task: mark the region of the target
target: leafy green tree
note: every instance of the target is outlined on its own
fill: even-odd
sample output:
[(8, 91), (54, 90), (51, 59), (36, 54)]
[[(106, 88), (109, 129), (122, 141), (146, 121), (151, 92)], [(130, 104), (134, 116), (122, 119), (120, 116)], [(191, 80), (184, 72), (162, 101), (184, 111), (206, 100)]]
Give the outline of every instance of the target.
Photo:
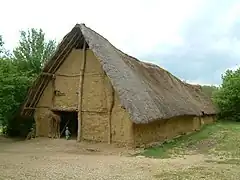
[(240, 68), (235, 71), (229, 70), (227, 70), (222, 76), (222, 84), (219, 89), (219, 90), (214, 93), (213, 99), (219, 109), (219, 114), (221, 118), (228, 120), (240, 121)]
[(11, 57), (11, 53), (4, 48), (4, 42), (2, 37), (0, 34), (0, 58), (10, 58)]
[(213, 93), (219, 89), (217, 87), (212, 85), (210, 86), (206, 85), (202, 85), (202, 89), (204, 93), (208, 96), (212, 98), (213, 97)]
[(4, 43), (3, 42), (1, 34), (0, 37), (0, 54), (3, 53), (3, 47)]
[(27, 75), (23, 73), (18, 71), (17, 67), (12, 62), (7, 59), (0, 59), (0, 102), (1, 106), (0, 111), (0, 120), (2, 125), (7, 128), (5, 130), (9, 132), (15, 128), (16, 129), (18, 128), (17, 125), (14, 127), (9, 126), (9, 122), (12, 121), (25, 97), (30, 84), (32, 83), (33, 78), (28, 76)]
[(53, 53), (56, 49), (56, 42), (53, 40), (46, 40), (45, 35), (45, 34), (42, 29), (38, 29), (32, 28), (25, 31), (20, 31), (20, 39), (18, 47), (16, 47), (13, 51), (14, 58), (16, 61), (18, 68), (22, 71), (28, 72), (31, 74), (36, 74), (40, 73), (44, 64)]
[(0, 36), (0, 58), (3, 58), (5, 55), (6, 51), (4, 47), (4, 43), (1, 35)]
[(5, 53), (8, 52), (3, 48), (4, 43), (1, 36), (0, 39), (0, 101), (1, 106), (0, 111), (0, 122), (4, 127), (4, 133), (11, 136), (25, 136), (31, 127), (33, 122), (33, 117), (27, 120), (20, 116), (20, 111), (28, 90), (36, 76), (41, 72), (43, 66), (46, 61), (52, 54), (55, 51), (56, 45), (55, 41), (51, 40), (47, 41), (45, 38), (45, 35), (41, 29), (38, 30), (33, 28), (27, 31), (21, 31), (19, 44), (13, 51), (13, 55)]

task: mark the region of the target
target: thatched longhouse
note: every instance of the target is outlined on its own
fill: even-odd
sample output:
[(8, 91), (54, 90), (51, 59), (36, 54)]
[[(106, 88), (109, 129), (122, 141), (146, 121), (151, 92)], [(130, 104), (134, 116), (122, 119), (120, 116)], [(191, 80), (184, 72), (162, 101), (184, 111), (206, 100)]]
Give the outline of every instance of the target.
[(203, 123), (210, 123), (214, 121), (215, 110), (210, 98), (203, 93), (200, 87), (188, 84), (183, 82), (165, 70), (153, 64), (142, 62), (122, 52), (116, 48), (106, 39), (83, 24), (77, 24), (63, 39), (52, 58), (46, 64), (42, 72), (30, 90), (26, 99), (22, 114), (27, 116), (34, 115), (36, 123), (36, 131), (38, 136), (48, 136), (48, 119), (47, 112), (51, 109), (60, 113), (62, 118), (61, 128), (62, 130), (67, 122), (70, 129), (78, 138), (78, 140), (89, 140), (101, 142), (117, 143), (123, 145), (137, 146), (167, 139), (182, 134), (200, 129)]

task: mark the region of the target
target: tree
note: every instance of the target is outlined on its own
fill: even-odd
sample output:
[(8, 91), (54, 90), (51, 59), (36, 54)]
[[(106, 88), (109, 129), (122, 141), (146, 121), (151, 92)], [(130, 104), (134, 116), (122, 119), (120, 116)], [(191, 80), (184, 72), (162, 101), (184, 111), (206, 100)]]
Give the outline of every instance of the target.
[[(17, 112), (26, 95), (27, 91), (29, 87), (32, 83), (32, 78), (23, 73), (18, 71), (16, 66), (10, 61), (7, 59), (0, 59), (0, 102), (1, 106), (0, 111), (0, 119), (1, 123), (5, 128), (6, 126), (6, 131), (11, 134), (11, 130), (15, 129), (15, 132), (18, 127), (18, 126), (15, 121), (15, 125), (13, 125), (13, 119)], [(10, 123), (11, 121), (12, 125), (11, 127)]]
[(27, 71), (31, 74), (37, 74), (41, 71), (44, 64), (53, 53), (55, 51), (56, 47), (56, 43), (54, 40), (50, 40), (46, 41), (45, 34), (42, 29), (37, 29), (31, 28), (30, 30), (24, 31), (20, 31), (20, 39), (18, 47), (16, 47), (13, 51), (14, 58), (17, 64), (18, 68), (22, 71), (27, 72)]
[(0, 34), (0, 58), (10, 58), (11, 57), (11, 53), (4, 48), (4, 42), (2, 37)]
[(217, 87), (212, 85), (211, 86), (205, 85), (203, 85), (201, 86), (204, 93), (208, 96), (212, 98), (215, 91), (217, 91), (218, 88)]
[(5, 47), (4, 49), (4, 44), (1, 34), (0, 37), (0, 58), (3, 58), (5, 56), (6, 52)]
[(231, 70), (227, 70), (222, 76), (222, 84), (218, 90), (214, 94), (213, 99), (219, 109), (220, 113), (219, 114), (221, 118), (230, 120), (239, 121), (240, 121), (240, 68), (235, 71)]
[(3, 42), (1, 34), (0, 37), (0, 54), (3, 53), (3, 47), (4, 43)]
[(52, 54), (55, 50), (56, 46), (55, 41), (51, 40), (47, 41), (45, 39), (45, 35), (41, 29), (38, 30), (33, 28), (26, 32), (21, 30), (19, 45), (13, 50), (13, 55), (6, 54), (7, 51), (3, 48), (4, 43), (1, 36), (0, 41), (0, 51), (4, 54), (2, 57), (0, 53), (0, 102), (1, 106), (0, 111), (0, 122), (4, 127), (4, 133), (11, 136), (25, 136), (32, 125), (33, 119), (31, 118), (27, 120), (20, 116), (20, 108), (23, 103), (26, 96), (28, 90), (37, 74), (41, 71), (43, 66), (46, 61)]

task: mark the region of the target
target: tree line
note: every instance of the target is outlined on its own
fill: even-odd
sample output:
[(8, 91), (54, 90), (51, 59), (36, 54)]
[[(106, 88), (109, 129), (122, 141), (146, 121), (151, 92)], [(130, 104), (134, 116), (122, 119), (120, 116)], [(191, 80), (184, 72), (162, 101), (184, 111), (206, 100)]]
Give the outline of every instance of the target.
[[(34, 121), (33, 118), (25, 119), (20, 116), (20, 110), (28, 91), (33, 82), (41, 71), (45, 63), (50, 57), (56, 49), (56, 40), (47, 40), (45, 34), (42, 29), (31, 28), (25, 31), (20, 31), (20, 39), (16, 47), (11, 50), (7, 50), (4, 45), (3, 37), (0, 34), (0, 112), (0, 128), (3, 127), (3, 130), (6, 135), (15, 136), (25, 136), (32, 126)], [(222, 83), (219, 87), (211, 86), (202, 86), (203, 91), (210, 97), (211, 97), (217, 108), (219, 113), (218, 114), (219, 118), (229, 120), (240, 121), (240, 67), (237, 71), (228, 70), (222, 74)]]
[(32, 126), (33, 122), (33, 118), (27, 119), (20, 116), (20, 109), (23, 103), (29, 89), (35, 79), (41, 71), (45, 63), (53, 53), (56, 48), (56, 40), (47, 40), (44, 33), (42, 29), (31, 28), (25, 31), (20, 31), (20, 39), (16, 47), (11, 50), (7, 50), (4, 45), (4, 41), (2, 36), (0, 36), (0, 105), (0, 125), (4, 133), (11, 136), (25, 136), (26, 134)]
[(222, 80), (222, 84), (218, 87), (214, 86), (202, 86), (202, 88), (205, 94), (209, 96), (213, 101), (217, 109), (218, 114), (218, 119), (225, 120), (235, 121), (239, 121), (240, 123), (240, 67), (236, 70), (226, 70), (221, 76)]

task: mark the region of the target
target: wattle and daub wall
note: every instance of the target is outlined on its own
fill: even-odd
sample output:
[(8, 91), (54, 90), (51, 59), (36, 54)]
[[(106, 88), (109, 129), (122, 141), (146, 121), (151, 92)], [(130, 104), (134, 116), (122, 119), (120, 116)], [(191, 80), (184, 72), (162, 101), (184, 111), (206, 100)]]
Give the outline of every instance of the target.
[(205, 124), (209, 124), (215, 121), (215, 117), (213, 116), (196, 117), (192, 116), (182, 116), (178, 117), (175, 117), (175, 118), (157, 121), (145, 125), (143, 124), (134, 124), (133, 126), (134, 134), (134, 145), (137, 146), (147, 145), (155, 142), (164, 141), (168, 139), (174, 138), (175, 136), (182, 135), (186, 133), (193, 132), (198, 130)]
[[(113, 89), (109, 79), (102, 69), (100, 64), (91, 50), (86, 50), (86, 65), (83, 84), (82, 109), (82, 140), (89, 140), (107, 142), (109, 137), (109, 129), (111, 132), (111, 139), (113, 143), (138, 146), (144, 144), (167, 139), (183, 133), (190, 132), (199, 129), (202, 123), (200, 122), (211, 123), (214, 119), (208, 115), (202, 119), (194, 117), (181, 117), (168, 120), (157, 121), (149, 124), (133, 124), (129, 117), (129, 115), (121, 105), (117, 93), (112, 93)], [(52, 107), (55, 109), (65, 111), (77, 110), (78, 104), (78, 98), (80, 71), (81, 63), (83, 63), (83, 51), (81, 50), (73, 49), (70, 54), (61, 66), (56, 73), (55, 85), (50, 81), (42, 95), (39, 101), (34, 115), (36, 123), (37, 136), (48, 136), (49, 120), (47, 116), (48, 107)], [(52, 105), (53, 87), (58, 92), (54, 97), (54, 102)], [(114, 104), (111, 117), (110, 117), (111, 105), (114, 101)], [(110, 128), (109, 127), (109, 118), (111, 119)]]
[[(109, 133), (108, 130), (111, 129), (112, 138), (112, 142), (122, 143), (126, 144), (132, 141), (133, 136), (131, 135), (132, 131), (132, 124), (129, 120), (129, 114), (122, 108), (117, 95), (115, 93), (113, 98), (113, 89), (108, 77), (106, 75), (102, 69), (100, 64), (91, 50), (86, 50), (86, 65), (83, 84), (82, 107), (82, 139), (107, 142)], [(83, 51), (81, 50), (73, 49), (68, 57), (57, 71), (56, 74), (67, 75), (69, 76), (60, 76), (56, 75), (55, 84), (55, 90), (59, 92), (54, 98), (54, 103), (53, 108), (59, 110), (77, 110), (78, 104), (79, 78), (81, 63), (83, 63)], [(37, 108), (34, 115), (37, 127), (37, 135), (42, 136), (48, 136), (48, 124), (49, 120), (46, 114), (47, 114), (48, 108), (40, 108), (43, 107), (52, 107), (52, 82), (50, 81), (41, 98), (38, 103)], [(111, 128), (109, 128), (109, 118), (111, 106), (114, 100), (114, 105), (112, 109), (111, 122)], [(77, 75), (74, 77), (69, 77), (70, 75)]]

